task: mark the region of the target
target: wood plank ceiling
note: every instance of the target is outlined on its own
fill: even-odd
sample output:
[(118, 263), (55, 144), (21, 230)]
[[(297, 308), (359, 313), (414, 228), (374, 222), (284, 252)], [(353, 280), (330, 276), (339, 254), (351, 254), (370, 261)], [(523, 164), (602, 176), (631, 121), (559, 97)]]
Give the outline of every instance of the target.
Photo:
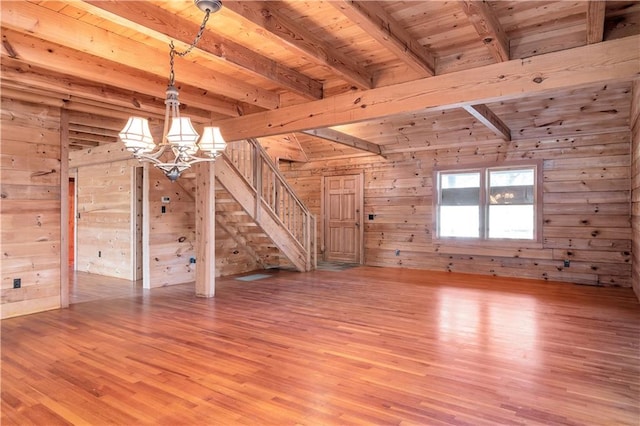
[[(223, 1), (222, 11), (212, 15), (199, 45), (188, 57), (176, 59), (176, 79), (184, 112), (197, 123), (226, 122), (236, 117), (249, 116), (294, 106), (307, 112), (314, 101), (477, 69), (479, 74), (489, 65), (573, 49), (592, 44), (634, 36), (640, 33), (640, 1), (307, 1)], [(3, 1), (1, 5), (2, 46), (1, 83), (4, 94), (59, 105), (70, 110), (70, 144), (76, 149), (117, 141), (117, 133), (131, 113), (151, 117), (155, 133), (160, 127), (168, 70), (168, 43), (173, 39), (178, 49), (185, 49), (195, 36), (204, 14), (190, 0), (106, 1)], [(347, 124), (303, 129), (282, 135), (283, 142), (297, 141), (305, 152), (294, 159), (310, 160), (364, 154), (424, 150), (481, 141), (490, 142), (607, 131), (628, 127), (631, 85), (628, 80), (539, 93), (525, 93), (507, 100), (448, 108), (405, 112)]]

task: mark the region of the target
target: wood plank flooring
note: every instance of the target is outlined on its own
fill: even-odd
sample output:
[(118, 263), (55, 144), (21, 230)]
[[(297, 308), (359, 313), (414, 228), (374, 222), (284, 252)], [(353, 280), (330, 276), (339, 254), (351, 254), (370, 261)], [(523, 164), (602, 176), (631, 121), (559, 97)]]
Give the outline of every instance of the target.
[(142, 284), (142, 280), (134, 281), (110, 277), (73, 270), (73, 267), (69, 267), (69, 300), (71, 304), (125, 297), (139, 295), (143, 293)]
[(268, 278), (245, 282), (230, 278), (218, 279), (215, 299), (194, 298), (193, 284), (160, 288), (134, 295), (72, 305), (69, 309), (42, 313), (2, 321), (2, 362), (1, 425), (113, 424), (132, 425), (238, 425), (338, 424), (511, 425), (534, 424), (583, 425), (638, 425), (640, 421), (640, 305), (630, 289), (593, 287), (459, 274), (366, 267), (306, 273), (270, 270)]

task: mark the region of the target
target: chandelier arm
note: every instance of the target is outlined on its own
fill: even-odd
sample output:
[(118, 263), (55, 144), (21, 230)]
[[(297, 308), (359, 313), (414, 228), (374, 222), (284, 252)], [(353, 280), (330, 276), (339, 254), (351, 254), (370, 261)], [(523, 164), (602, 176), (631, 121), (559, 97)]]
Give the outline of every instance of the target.
[(175, 163), (173, 162), (165, 163), (158, 161), (154, 163), (155, 167), (156, 167), (162, 170), (179, 169), (177, 170), (183, 171), (189, 168), (189, 167), (190, 166), (185, 163)]
[(197, 163), (204, 162), (209, 162), (214, 158), (215, 158), (219, 157), (222, 153), (221, 152), (211, 157), (200, 157), (192, 156), (190, 160), (185, 162), (187, 164), (190, 166)]
[(160, 162), (159, 158), (163, 155), (169, 145), (165, 144), (166, 145), (160, 145), (158, 146), (158, 150), (156, 152), (146, 153), (141, 153), (135, 154), (134, 152), (134, 156), (139, 159), (143, 159), (156, 163)]
[(142, 162), (142, 161), (149, 162), (155, 164), (161, 163), (160, 162), (157, 157), (156, 157), (145, 154), (137, 154), (139, 155), (135, 155), (135, 158)]

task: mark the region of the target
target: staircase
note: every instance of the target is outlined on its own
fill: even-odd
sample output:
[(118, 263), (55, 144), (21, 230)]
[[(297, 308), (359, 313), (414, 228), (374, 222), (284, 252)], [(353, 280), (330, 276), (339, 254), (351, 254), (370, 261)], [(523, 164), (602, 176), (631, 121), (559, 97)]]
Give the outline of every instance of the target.
[(244, 247), (264, 268), (290, 266), (299, 271), (309, 271), (315, 268), (317, 262), (315, 244), (316, 223), (315, 218), (298, 198), (260, 144), (254, 139), (229, 143), (225, 152), (216, 162), (215, 171), (217, 182), (222, 188), (216, 190), (216, 223), (223, 229), (240, 245)]

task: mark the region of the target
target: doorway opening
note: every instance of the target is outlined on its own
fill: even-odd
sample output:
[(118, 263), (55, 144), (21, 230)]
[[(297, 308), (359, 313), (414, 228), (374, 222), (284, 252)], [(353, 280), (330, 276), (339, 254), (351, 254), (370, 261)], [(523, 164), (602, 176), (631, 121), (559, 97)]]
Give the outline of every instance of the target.
[[(106, 299), (135, 296), (142, 293), (143, 263), (143, 190), (144, 180), (143, 167), (117, 166), (121, 173), (105, 173), (103, 167), (117, 167), (105, 165), (100, 167), (76, 170), (69, 182), (69, 304), (73, 304)], [(110, 276), (111, 270), (118, 271), (118, 276)]]

